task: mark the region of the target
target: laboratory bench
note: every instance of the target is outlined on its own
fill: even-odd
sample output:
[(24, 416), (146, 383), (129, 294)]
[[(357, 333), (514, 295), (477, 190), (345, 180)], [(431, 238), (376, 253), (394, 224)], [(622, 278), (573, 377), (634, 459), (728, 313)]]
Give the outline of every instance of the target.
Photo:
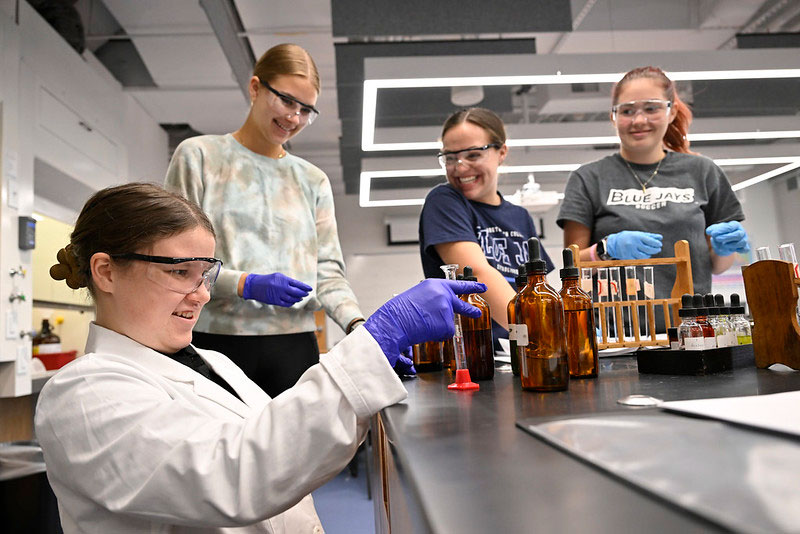
[[(546, 443), (517, 426), (517, 421), (625, 413), (639, 409), (618, 405), (617, 400), (629, 394), (646, 394), (666, 401), (756, 395), (800, 390), (800, 372), (749, 367), (703, 376), (639, 374), (635, 356), (601, 358), (598, 379), (571, 379), (568, 391), (543, 393), (524, 391), (508, 365), (498, 367), (493, 380), (480, 382), (480, 391), (472, 393), (448, 391), (446, 385), (453, 381), (451, 371), (423, 373), (405, 383), (409, 399), (385, 409), (371, 421), (370, 484), (374, 506), (376, 532), (466, 534), (541, 532), (711, 532), (727, 530), (722, 526), (657, 497)], [(652, 443), (654, 455), (660, 444)]]

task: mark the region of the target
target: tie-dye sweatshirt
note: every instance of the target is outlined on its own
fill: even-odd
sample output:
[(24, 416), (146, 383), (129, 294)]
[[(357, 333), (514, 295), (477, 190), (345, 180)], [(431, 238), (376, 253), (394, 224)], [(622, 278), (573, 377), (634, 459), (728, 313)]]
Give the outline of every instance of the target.
[[(253, 152), (243, 146), (231, 134), (198, 136), (183, 141), (176, 149), (167, 172), (166, 187), (199, 204), (209, 217), (216, 232), (216, 256), (223, 261), (223, 269), (212, 292), (212, 298), (201, 314), (195, 329), (205, 333), (243, 335), (268, 335), (315, 331), (313, 312), (321, 307), (344, 329), (354, 319), (362, 316), (355, 296), (345, 277), (345, 268), (337, 233), (332, 192), (328, 178), (319, 168), (300, 158), (289, 154), (280, 159), (269, 158)], [(245, 300), (237, 295), (237, 284), (242, 273), (268, 274), (277, 271), (306, 283), (314, 288), (310, 295), (290, 308), (262, 304), (254, 300)]]

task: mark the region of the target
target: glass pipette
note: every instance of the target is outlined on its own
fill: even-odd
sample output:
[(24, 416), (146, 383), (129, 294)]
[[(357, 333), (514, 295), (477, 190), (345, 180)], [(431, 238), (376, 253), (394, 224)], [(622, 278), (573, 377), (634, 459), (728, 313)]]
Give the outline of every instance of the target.
[[(454, 313), (454, 322), (455, 332), (453, 339), (456, 363), (456, 381), (448, 386), (448, 389), (455, 390), (475, 390), (479, 389), (479, 385), (471, 381), (469, 370), (467, 366), (465, 350), (463, 340), (463, 334), (460, 314)], [(440, 267), (444, 272), (447, 280), (456, 280), (456, 272), (458, 268), (458, 264), (447, 264)]]

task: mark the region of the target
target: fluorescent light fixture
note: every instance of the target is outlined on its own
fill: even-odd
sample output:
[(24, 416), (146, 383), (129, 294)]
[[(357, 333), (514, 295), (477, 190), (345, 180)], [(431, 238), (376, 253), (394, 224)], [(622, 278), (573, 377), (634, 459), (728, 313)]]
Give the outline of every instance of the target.
[(777, 176), (781, 175), (794, 169), (800, 168), (800, 158), (796, 158), (794, 162), (775, 169), (749, 179), (745, 180), (732, 186), (733, 191), (738, 191)]
[[(360, 173), (359, 203), (360, 207), (411, 206), (424, 204), (424, 198), (416, 198), (385, 200), (370, 200), (371, 181), (384, 178), (445, 176), (445, 171), (440, 168), (421, 169), (373, 171), (364, 171)], [(719, 167), (767, 164), (785, 164), (783, 166), (733, 185), (732, 190), (737, 191), (800, 167), (800, 157), (794, 156), (772, 157), (730, 158), (713, 160)], [(498, 174), (511, 173), (535, 173), (572, 171), (579, 168), (582, 164), (555, 164), (551, 165), (530, 165), (502, 166), (498, 168)]]
[[(379, 89), (392, 88), (407, 88), (515, 85), (545, 85), (587, 83), (613, 83), (619, 80), (625, 73), (577, 74), (562, 74), (559, 70), (556, 74), (542, 75), (463, 77), (447, 78), (443, 77), (427, 78), (387, 79), (365, 80), (362, 116), (362, 151), (389, 151), (439, 149), (441, 145), (437, 142), (391, 143), (375, 143), (376, 113), (377, 93)], [(703, 71), (668, 72), (668, 76), (675, 81), (709, 80), (761, 79), (800, 78), (800, 69), (748, 69), (744, 70)], [(759, 139), (800, 137), (800, 132), (794, 131), (785, 132), (748, 132), (696, 134), (690, 134), (690, 140), (705, 141), (739, 139)], [(509, 146), (560, 146), (565, 145), (617, 143), (616, 136), (595, 138), (577, 138), (585, 141), (568, 140), (572, 138), (560, 138), (558, 144), (550, 144), (552, 140), (542, 139), (515, 140), (518, 144)], [(602, 139), (603, 141), (589, 141), (593, 139)], [(770, 138), (770, 134), (778, 136)]]

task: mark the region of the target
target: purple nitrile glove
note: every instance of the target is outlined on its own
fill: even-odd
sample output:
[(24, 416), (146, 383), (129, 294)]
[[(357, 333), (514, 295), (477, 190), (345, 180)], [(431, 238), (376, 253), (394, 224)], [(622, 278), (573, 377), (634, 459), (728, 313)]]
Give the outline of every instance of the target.
[(738, 221), (731, 221), (713, 224), (706, 228), (706, 234), (710, 237), (713, 250), (719, 256), (728, 256), (734, 253), (747, 253), (750, 249), (746, 232)]
[(394, 367), (395, 372), (401, 377), (406, 376), (411, 376), (416, 375), (416, 370), (413, 364), (412, 354), (413, 348), (410, 346), (401, 352), (401, 353)]
[(632, 231), (626, 230), (609, 235), (606, 239), (606, 252), (611, 256), (616, 259), (628, 260), (633, 259), (646, 259), (661, 251), (662, 245), (662, 234), (637, 231)]
[(393, 368), (398, 361), (401, 349), (425, 341), (439, 341), (451, 338), (454, 334), (454, 312), (472, 317), (478, 317), (482, 314), (479, 309), (459, 299), (458, 294), (486, 292), (486, 285), (477, 282), (455, 281), (439, 279), (427, 279), (388, 301), (367, 319), (364, 326), (377, 341)]
[(301, 300), (313, 289), (306, 284), (280, 273), (273, 273), (268, 275), (248, 274), (245, 280), (243, 291), (243, 298), (256, 300), (263, 303), (285, 307), (289, 307)]

